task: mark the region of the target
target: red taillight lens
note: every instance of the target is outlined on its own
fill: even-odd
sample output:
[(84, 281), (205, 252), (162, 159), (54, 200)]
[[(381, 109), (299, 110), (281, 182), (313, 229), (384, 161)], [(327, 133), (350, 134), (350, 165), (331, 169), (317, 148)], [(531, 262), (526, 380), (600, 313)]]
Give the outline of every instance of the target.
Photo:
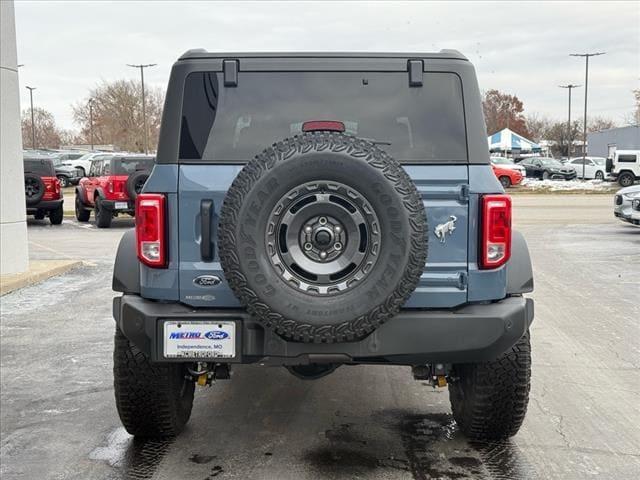
[(511, 252), (511, 198), (506, 195), (483, 195), (481, 199), (482, 225), (479, 258), (480, 269), (491, 269), (496, 268), (504, 264), (509, 260)]
[(345, 126), (343, 122), (337, 121), (308, 121), (303, 123), (302, 128), (302, 132), (322, 131), (326, 131), (345, 132)]
[(167, 265), (165, 219), (166, 211), (165, 196), (161, 194), (139, 194), (136, 199), (136, 209), (135, 213), (136, 221), (136, 233), (137, 253), (139, 260), (148, 266), (156, 268), (165, 268)]

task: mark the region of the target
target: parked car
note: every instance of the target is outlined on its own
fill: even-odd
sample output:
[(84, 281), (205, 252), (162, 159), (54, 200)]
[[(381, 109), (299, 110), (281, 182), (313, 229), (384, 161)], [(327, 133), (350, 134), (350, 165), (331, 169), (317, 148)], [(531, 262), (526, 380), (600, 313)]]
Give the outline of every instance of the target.
[(612, 179), (617, 180), (621, 187), (627, 187), (633, 185), (640, 177), (640, 150), (616, 150), (612, 158), (607, 159), (606, 166), (606, 171), (611, 174)]
[(118, 156), (100, 156), (92, 159), (87, 177), (81, 179), (76, 189), (75, 202), (75, 213), (78, 221), (83, 222), (89, 221), (91, 210), (94, 211), (96, 225), (100, 228), (108, 228), (111, 224), (112, 218), (121, 214), (134, 215), (134, 207), (136, 198), (142, 189), (153, 167), (155, 159), (151, 156)]
[(517, 163), (512, 159), (503, 157), (490, 157), (491, 164), (501, 168), (506, 168), (518, 171), (524, 177), (526, 177), (526, 169), (521, 165)]
[(60, 183), (61, 188), (65, 188), (71, 185), (77, 185), (81, 177), (79, 170), (71, 166), (64, 165), (61, 159), (54, 155), (51, 159), (54, 165), (55, 173)]
[(572, 166), (576, 172), (577, 178), (583, 178), (583, 162), (584, 164), (585, 179), (592, 179), (603, 180), (607, 177), (606, 166), (606, 159), (603, 157), (591, 157), (589, 156), (584, 158), (580, 157), (572, 158), (568, 163), (568, 165)]
[(635, 198), (632, 202), (631, 215), (631, 222), (636, 225), (640, 225), (640, 196), (637, 197), (639, 198)]
[(509, 168), (504, 168), (495, 164), (492, 164), (492, 168), (494, 173), (502, 185), (505, 189), (515, 185), (519, 185), (522, 181), (523, 177), (522, 173), (518, 170)]
[(178, 434), (190, 417), (195, 386), (229, 378), (231, 365), (283, 366), (298, 377), (311, 380), (327, 375), (343, 364), (411, 365), (415, 379), (449, 387), (453, 415), (460, 430), (473, 439), (503, 439), (516, 434), (525, 416), (530, 386), (529, 326), (533, 319), (533, 300), (522, 295), (533, 290), (531, 262), (524, 237), (511, 229), (511, 200), (493, 174), (488, 154), (480, 93), (472, 64), (458, 52), (449, 50), (427, 54), (223, 54), (196, 50), (185, 53), (172, 68), (164, 109), (156, 164), (136, 203), (136, 229), (123, 235), (115, 260), (113, 288), (123, 294), (115, 299), (114, 386), (118, 413), (128, 432), (145, 438)]
[[(70, 166), (77, 169), (81, 178), (86, 176), (89, 172), (91, 165), (92, 160), (97, 159), (101, 159), (108, 158), (114, 154), (102, 152), (90, 152), (75, 158), (69, 158), (65, 159), (62, 163), (66, 166)], [(77, 154), (73, 154), (74, 157)]]
[(550, 179), (556, 180), (557, 179), (570, 180), (575, 179), (577, 175), (575, 170), (570, 166), (564, 165), (554, 158), (546, 157), (530, 157), (522, 160), (519, 164), (526, 169), (526, 176), (529, 178), (536, 178), (545, 180)]
[(62, 223), (63, 219), (63, 199), (59, 181), (56, 175), (53, 163), (51, 159), (41, 156), (23, 157), (25, 190), (26, 212), (28, 215), (32, 215), (39, 220), (44, 219), (47, 215), (52, 225), (58, 225)]
[(632, 222), (632, 202), (636, 199), (640, 198), (640, 185), (636, 185), (623, 188), (616, 192), (614, 199), (614, 215), (621, 220), (628, 222)]

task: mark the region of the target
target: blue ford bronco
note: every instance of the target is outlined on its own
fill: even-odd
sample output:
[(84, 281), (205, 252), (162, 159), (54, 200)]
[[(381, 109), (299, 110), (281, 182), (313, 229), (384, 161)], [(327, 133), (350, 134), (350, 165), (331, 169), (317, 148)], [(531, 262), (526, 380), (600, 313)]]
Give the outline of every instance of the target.
[(522, 295), (533, 290), (532, 268), (525, 239), (511, 227), (511, 202), (491, 170), (479, 89), (473, 66), (462, 54), (451, 50), (423, 54), (325, 53), (214, 53), (191, 49), (173, 65), (165, 102), (156, 164), (136, 202), (136, 229), (123, 235), (114, 264), (113, 289), (121, 294), (112, 302), (116, 324), (114, 358), (115, 395), (120, 418), (129, 433), (146, 438), (178, 435), (190, 417), (195, 386), (230, 378), (232, 365), (281, 366), (302, 379), (318, 379), (342, 365), (402, 365), (411, 367), (414, 378), (449, 389), (453, 415), (460, 429), (471, 439), (500, 439), (515, 435), (524, 420), (530, 387), (530, 325), (534, 316), (533, 300)]

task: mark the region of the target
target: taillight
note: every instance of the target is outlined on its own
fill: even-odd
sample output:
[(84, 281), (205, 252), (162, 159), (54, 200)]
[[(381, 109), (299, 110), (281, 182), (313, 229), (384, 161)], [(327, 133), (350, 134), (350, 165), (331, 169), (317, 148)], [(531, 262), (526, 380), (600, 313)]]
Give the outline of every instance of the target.
[(113, 181), (108, 181), (107, 186), (107, 190), (109, 193), (113, 193), (114, 191), (114, 185)]
[(481, 197), (481, 205), (482, 223), (479, 259), (480, 268), (485, 269), (491, 269), (496, 268), (504, 264), (509, 260), (511, 252), (511, 198), (506, 195), (485, 195)]
[(139, 194), (136, 199), (136, 207), (135, 211), (136, 225), (136, 233), (137, 255), (140, 261), (148, 266), (156, 268), (165, 268), (167, 265), (165, 219), (166, 211), (165, 200), (165, 196), (161, 194)]

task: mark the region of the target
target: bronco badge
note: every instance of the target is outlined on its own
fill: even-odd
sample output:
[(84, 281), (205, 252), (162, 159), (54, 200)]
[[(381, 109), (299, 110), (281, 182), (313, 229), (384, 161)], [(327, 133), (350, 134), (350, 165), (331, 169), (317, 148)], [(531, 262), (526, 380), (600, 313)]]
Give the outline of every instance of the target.
[(457, 217), (452, 214), (447, 222), (440, 224), (435, 227), (434, 232), (435, 236), (440, 240), (440, 243), (445, 243), (446, 239), (446, 234), (451, 235), (455, 229), (455, 222), (457, 221)]

